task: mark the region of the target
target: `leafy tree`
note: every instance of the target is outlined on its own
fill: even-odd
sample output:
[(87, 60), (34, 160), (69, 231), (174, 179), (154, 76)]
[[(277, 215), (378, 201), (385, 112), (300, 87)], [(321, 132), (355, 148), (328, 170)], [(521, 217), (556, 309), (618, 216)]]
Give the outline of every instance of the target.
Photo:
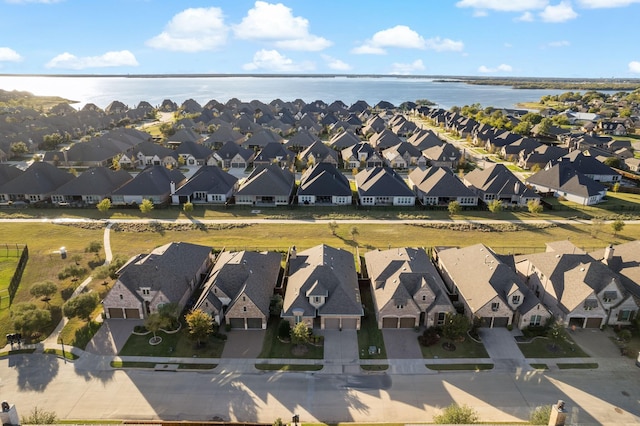
[(190, 214), (193, 212), (194, 208), (194, 206), (192, 202), (187, 202), (183, 204), (183, 210), (186, 214)]
[(107, 198), (104, 198), (103, 200), (99, 202), (96, 206), (99, 211), (104, 214), (107, 214), (108, 212), (111, 207), (111, 200)]
[(463, 336), (469, 330), (470, 326), (469, 321), (467, 317), (461, 314), (455, 314), (447, 313), (445, 317), (444, 323), (442, 327), (442, 335), (446, 338), (452, 340), (458, 339)]
[(38, 309), (34, 303), (18, 303), (11, 308), (11, 318), (14, 329), (20, 331), (25, 336), (32, 336), (40, 333), (40, 331), (51, 323), (51, 312), (46, 309)]
[(189, 328), (189, 333), (191, 338), (196, 341), (196, 344), (199, 348), (202, 344), (213, 331), (213, 320), (210, 315), (200, 309), (195, 309), (186, 314), (185, 319)]
[(353, 226), (350, 231), (351, 236), (353, 241), (356, 242), (356, 240), (359, 234), (359, 231), (357, 227), (355, 226)]
[(180, 313), (180, 306), (176, 303), (168, 303), (162, 305), (158, 307), (158, 312), (161, 317), (167, 320), (167, 327), (173, 326), (177, 326), (178, 320)]
[(542, 213), (543, 209), (542, 205), (538, 199), (533, 199), (535, 200), (529, 200), (527, 203), (528, 211), (532, 214), (537, 215), (541, 213)]
[(274, 421), (272, 426), (286, 426), (285, 424), (279, 416), (275, 421)]
[(281, 295), (277, 294), (273, 296), (272, 296), (270, 300), (270, 304), (269, 309), (270, 315), (275, 316), (279, 316), (282, 310), (283, 306), (283, 298)]
[(99, 253), (102, 248), (102, 243), (98, 241), (91, 241), (87, 247), (85, 248), (85, 252), (92, 253)]
[(512, 130), (513, 133), (516, 133), (524, 136), (528, 136), (531, 132), (532, 128), (533, 127), (531, 123), (527, 121), (522, 121), (516, 125)]
[(530, 416), (529, 423), (533, 425), (548, 425), (551, 414), (551, 405), (546, 405), (537, 407), (532, 411)]
[(84, 293), (67, 301), (63, 306), (63, 314), (69, 318), (77, 317), (88, 322), (91, 320), (91, 314), (99, 304), (98, 295), (95, 293)]
[(339, 226), (336, 221), (330, 221), (328, 224), (328, 226), (333, 236), (336, 236), (336, 232)]
[(57, 423), (57, 414), (52, 411), (46, 411), (42, 409), (35, 405), (29, 416), (25, 417), (21, 419), (22, 424), (38, 424), (49, 425)]
[(616, 219), (618, 220), (614, 220), (611, 224), (611, 227), (614, 233), (614, 237), (621, 231), (622, 231), (625, 225), (625, 222), (620, 219)]
[(157, 340), (157, 336), (156, 333), (161, 329), (166, 327), (170, 325), (170, 318), (162, 316), (159, 312), (154, 312), (145, 319), (144, 324), (147, 329), (153, 333), (153, 341)]
[(553, 125), (553, 121), (549, 118), (548, 117), (541, 119), (541, 120), (538, 124), (538, 133), (541, 134), (548, 134), (550, 130)]
[(151, 200), (147, 199), (143, 199), (141, 204), (139, 206), (140, 211), (144, 214), (146, 215), (150, 214), (154, 207), (153, 203)]
[(60, 133), (55, 132), (55, 133), (44, 135), (42, 144), (40, 145), (41, 149), (50, 151), (55, 150), (58, 146), (64, 142), (64, 139)]
[(278, 337), (281, 339), (285, 340), (290, 338), (291, 336), (291, 325), (289, 321), (287, 320), (281, 320), (278, 329)]
[(310, 331), (306, 324), (302, 321), (297, 324), (291, 329), (291, 338), (292, 342), (296, 345), (303, 345), (309, 342), (310, 338)]
[(77, 266), (79, 266), (81, 261), (82, 261), (82, 256), (79, 254), (74, 254), (71, 258)]
[(30, 290), (30, 294), (35, 297), (40, 298), (44, 301), (48, 303), (51, 298), (51, 296), (55, 294), (57, 290), (56, 284), (51, 281), (40, 282), (35, 284), (31, 286)]
[(488, 206), (489, 211), (492, 213), (498, 213), (502, 211), (503, 207), (502, 201), (497, 199), (489, 202), (487, 206)]
[(621, 164), (620, 159), (616, 157), (608, 157), (602, 162), (606, 165), (613, 168), (620, 168)]
[(618, 193), (620, 189), (620, 182), (616, 182), (612, 187), (612, 189), (614, 193)]
[(171, 123), (165, 122), (163, 122), (159, 127), (159, 131), (162, 133), (165, 138), (174, 134), (175, 134), (176, 130)]
[(121, 158), (121, 154), (119, 154), (113, 158), (111, 164), (111, 169), (117, 171), (121, 169), (120, 160)]
[(10, 144), (10, 148), (11, 152), (16, 155), (25, 154), (29, 152), (29, 150), (27, 146), (24, 142), (21, 141)]
[(434, 424), (472, 424), (477, 422), (479, 418), (476, 412), (470, 407), (466, 405), (459, 406), (455, 402), (444, 409), (442, 413), (433, 417)]
[(459, 202), (457, 201), (450, 201), (448, 205), (448, 211), (450, 215), (458, 215), (461, 211), (461, 206)]
[(69, 277), (73, 277), (74, 279), (78, 279), (82, 276), (87, 272), (86, 268), (73, 264), (75, 265), (70, 265), (65, 268), (60, 272), (58, 274), (58, 279), (63, 280)]

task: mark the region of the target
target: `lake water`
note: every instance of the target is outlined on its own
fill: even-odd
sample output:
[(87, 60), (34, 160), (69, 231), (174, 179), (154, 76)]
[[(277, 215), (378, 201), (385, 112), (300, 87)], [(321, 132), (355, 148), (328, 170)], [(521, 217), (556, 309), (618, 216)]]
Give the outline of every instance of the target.
[(59, 96), (79, 102), (74, 107), (80, 108), (89, 102), (103, 108), (113, 101), (118, 100), (133, 108), (141, 101), (146, 101), (155, 106), (160, 105), (164, 99), (170, 99), (179, 105), (187, 99), (194, 99), (203, 106), (212, 98), (223, 103), (232, 98), (244, 101), (258, 100), (268, 103), (275, 99), (290, 101), (300, 98), (306, 102), (321, 100), (329, 103), (340, 99), (348, 106), (361, 99), (372, 106), (383, 100), (398, 105), (403, 102), (427, 99), (446, 109), (455, 105), (460, 106), (479, 103), (483, 106), (514, 108), (518, 102), (537, 101), (543, 96), (564, 93), (560, 90), (517, 90), (504, 86), (483, 86), (448, 82), (442, 83), (426, 78), (360, 77), (356, 78), (336, 77), (181, 77), (172, 78), (128, 77), (62, 77), (40, 76), (0, 76), (0, 89), (28, 91), (36, 95)]

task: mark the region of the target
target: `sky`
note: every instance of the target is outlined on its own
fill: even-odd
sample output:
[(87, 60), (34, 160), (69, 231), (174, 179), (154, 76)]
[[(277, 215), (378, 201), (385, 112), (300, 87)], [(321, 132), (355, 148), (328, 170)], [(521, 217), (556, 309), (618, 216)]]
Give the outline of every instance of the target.
[(640, 0), (284, 0), (278, 1), (216, 0), (0, 0), (0, 74), (351, 74), (593, 78), (640, 78), (640, 38), (637, 27), (640, 16)]

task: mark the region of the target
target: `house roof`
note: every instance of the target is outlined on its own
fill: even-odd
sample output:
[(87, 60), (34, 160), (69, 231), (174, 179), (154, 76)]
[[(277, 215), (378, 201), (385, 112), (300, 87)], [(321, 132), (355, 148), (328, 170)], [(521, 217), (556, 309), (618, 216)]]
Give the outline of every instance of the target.
[(460, 159), (461, 155), (460, 151), (453, 145), (448, 143), (444, 143), (444, 144), (436, 146), (431, 147), (423, 150), (422, 152), (425, 156), (427, 158), (433, 161), (456, 161)]
[(237, 195), (291, 195), (295, 181), (295, 177), (290, 171), (281, 168), (275, 164), (268, 164), (270, 165), (256, 167), (241, 185), (240, 189), (238, 190)]
[(216, 152), (216, 156), (223, 160), (229, 160), (233, 159), (236, 155), (240, 155), (245, 161), (249, 161), (254, 155), (254, 151), (244, 148), (232, 141), (228, 141)]
[(369, 143), (377, 149), (381, 150), (397, 145), (403, 141), (399, 137), (389, 129), (385, 129), (376, 133), (369, 138)]
[(626, 289), (636, 297), (640, 299), (640, 240), (637, 240), (609, 247), (614, 250), (610, 260), (604, 258), (604, 248), (590, 253), (590, 256), (597, 260), (605, 262), (610, 269), (619, 274)]
[(327, 163), (317, 163), (305, 171), (301, 177), (300, 184), (298, 191), (298, 195), (309, 195), (324, 196), (328, 195), (337, 196), (351, 196), (352, 192), (350, 186), (349, 181), (333, 164)]
[(574, 169), (585, 175), (596, 175), (617, 176), (620, 174), (614, 170), (593, 157), (584, 155), (581, 151), (575, 150), (568, 153), (560, 159), (556, 160), (556, 162), (565, 161), (570, 161)]
[(205, 191), (209, 194), (226, 194), (233, 189), (238, 179), (226, 172), (215, 166), (210, 166), (204, 165), (197, 170), (196, 173), (174, 192), (174, 195), (191, 195), (195, 192)]
[(271, 162), (274, 160), (284, 161), (283, 160), (289, 161), (293, 161), (295, 158), (295, 154), (291, 151), (285, 148), (283, 144), (276, 142), (272, 142), (267, 144), (266, 144), (254, 158), (254, 163), (259, 162)]
[(35, 162), (21, 174), (15, 177), (1, 186), (0, 187), (0, 193), (21, 195), (26, 194), (49, 194), (66, 183), (74, 179), (73, 175), (54, 166), (48, 163), (42, 162)]
[(574, 169), (572, 165), (566, 161), (562, 161), (547, 169), (542, 170), (527, 178), (526, 182), (534, 185), (538, 185), (560, 191), (586, 198), (604, 193), (606, 189), (603, 185), (595, 181)]
[(87, 170), (76, 177), (72, 180), (53, 191), (53, 194), (70, 196), (87, 195), (94, 195), (109, 196), (115, 190), (131, 180), (132, 176), (127, 172), (123, 170), (116, 171), (103, 167), (96, 167)]
[(263, 315), (268, 316), (271, 298), (278, 279), (282, 257), (280, 253), (274, 252), (258, 252), (242, 251), (240, 252), (224, 252), (220, 253), (212, 270), (205, 282), (203, 291), (199, 299), (194, 306), (198, 309), (205, 299), (218, 299), (213, 289), (219, 290), (219, 297), (226, 296), (231, 299), (228, 310), (243, 295), (250, 299)]
[(475, 169), (466, 175), (464, 179), (467, 186), (473, 186), (483, 193), (494, 194), (501, 196), (507, 196), (516, 195), (521, 197), (534, 198), (538, 197), (533, 191), (529, 189), (510, 171), (502, 164), (497, 163), (487, 167), (483, 170), (479, 169)]
[(186, 155), (191, 155), (197, 159), (206, 159), (212, 155), (213, 151), (202, 144), (197, 143), (192, 141), (185, 141), (180, 144), (176, 149), (176, 153)]
[(353, 255), (345, 250), (334, 248), (323, 244), (298, 253), (289, 263), (289, 277), (283, 305), (283, 316), (293, 316), (293, 311), (299, 309), (303, 311), (305, 316), (316, 317), (316, 309), (309, 303), (307, 291), (314, 287), (316, 292), (321, 289), (328, 294), (324, 305), (318, 309), (318, 315), (356, 315), (360, 316), (364, 315), (358, 284)]
[(438, 137), (433, 131), (429, 130), (420, 130), (419, 132), (415, 133), (406, 140), (413, 145), (421, 151), (425, 149), (444, 144), (445, 142)]
[(160, 158), (170, 157), (177, 158), (177, 154), (176, 151), (153, 142), (148, 141), (144, 141), (137, 145), (134, 150), (134, 154), (137, 156), (138, 153), (142, 153), (146, 157), (151, 157), (156, 156)]
[(355, 177), (357, 187), (360, 197), (365, 196), (411, 196), (415, 197), (415, 195), (400, 176), (393, 169), (386, 167), (371, 167), (360, 171)]
[(335, 149), (340, 150), (357, 144), (361, 142), (361, 141), (353, 132), (345, 130), (340, 133), (336, 134), (329, 142), (329, 146)]
[(23, 170), (8, 164), (0, 164), (0, 186), (1, 186), (22, 174)]
[(227, 142), (241, 143), (244, 139), (245, 136), (228, 126), (219, 126), (217, 130), (212, 133), (202, 144), (209, 145), (220, 143), (224, 144)]
[(418, 167), (411, 172), (408, 177), (411, 182), (427, 196), (448, 197), (472, 197), (477, 198), (476, 194), (462, 183), (448, 168), (436, 167)]
[(181, 242), (172, 242), (157, 248), (147, 255), (143, 254), (133, 257), (120, 271), (119, 279), (134, 295), (141, 288), (149, 288), (153, 291), (162, 291), (171, 302), (179, 302), (189, 288), (189, 282), (193, 279), (197, 279), (196, 275), (211, 253), (211, 247), (204, 246)]
[(338, 152), (330, 148), (321, 141), (317, 140), (311, 145), (301, 152), (300, 151), (299, 157), (303, 159), (306, 158), (313, 157), (316, 162), (321, 162), (330, 157), (337, 161), (338, 159)]
[(308, 147), (315, 143), (315, 142), (319, 140), (316, 136), (312, 135), (307, 129), (302, 129), (299, 131), (285, 143), (286, 148), (297, 147)]
[(163, 166), (148, 166), (130, 181), (125, 184), (113, 192), (114, 195), (140, 195), (144, 196), (149, 195), (163, 195), (170, 193), (170, 185), (173, 181), (177, 186), (185, 180), (185, 176), (178, 170), (174, 169), (170, 170)]

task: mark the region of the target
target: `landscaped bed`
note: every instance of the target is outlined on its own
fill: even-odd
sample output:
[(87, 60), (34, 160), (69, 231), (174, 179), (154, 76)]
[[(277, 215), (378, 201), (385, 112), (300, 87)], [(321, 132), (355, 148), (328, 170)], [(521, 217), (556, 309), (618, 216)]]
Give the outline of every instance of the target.
[[(302, 345), (297, 345), (287, 341), (282, 340), (278, 335), (278, 327), (281, 321), (276, 318), (270, 318), (263, 342), (263, 346), (259, 358), (276, 358), (285, 359), (289, 358), (312, 359), (323, 359), (324, 353), (324, 344), (319, 344), (309, 343)], [(319, 342), (323, 339), (317, 339)]]
[(527, 343), (518, 343), (518, 346), (525, 357), (526, 358), (553, 358), (576, 357), (589, 357), (586, 353), (567, 336), (561, 339), (553, 339), (546, 337), (536, 337)]
[(224, 347), (224, 340), (214, 335), (210, 336), (206, 342), (198, 346), (190, 337), (188, 327), (183, 325), (180, 331), (176, 333), (167, 333), (160, 331), (156, 334), (161, 337), (162, 341), (156, 345), (149, 344), (152, 335), (142, 335), (132, 334), (118, 355), (122, 356), (142, 356), (165, 357), (187, 357), (210, 358), (220, 358)]
[(464, 341), (453, 341), (446, 339), (442, 339), (437, 343), (430, 346), (426, 346), (420, 345), (423, 357), (427, 359), (452, 358), (489, 358), (488, 354), (482, 343), (476, 342), (469, 338), (465, 338)]

